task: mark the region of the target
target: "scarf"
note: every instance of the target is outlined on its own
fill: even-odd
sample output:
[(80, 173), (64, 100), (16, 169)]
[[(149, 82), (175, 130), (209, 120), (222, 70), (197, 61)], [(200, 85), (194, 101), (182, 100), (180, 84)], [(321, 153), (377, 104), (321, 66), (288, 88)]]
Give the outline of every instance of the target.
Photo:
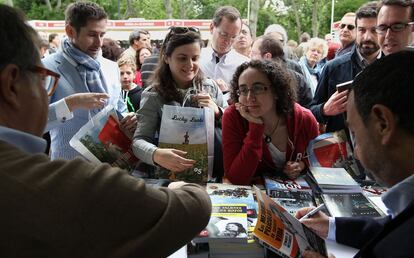
[(76, 68), (80, 75), (83, 81), (86, 85), (90, 92), (103, 93), (107, 92), (107, 87), (101, 71), (99, 62), (77, 48), (72, 44), (68, 38), (63, 41), (62, 48), (63, 52), (73, 59), (78, 65)]

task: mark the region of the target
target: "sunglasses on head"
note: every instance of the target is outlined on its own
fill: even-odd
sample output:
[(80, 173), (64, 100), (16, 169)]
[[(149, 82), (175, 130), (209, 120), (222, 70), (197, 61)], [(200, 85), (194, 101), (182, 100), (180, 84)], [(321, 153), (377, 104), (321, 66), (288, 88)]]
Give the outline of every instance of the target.
[(340, 29), (344, 29), (346, 26), (348, 29), (349, 30), (353, 30), (355, 27), (355, 25), (349, 24), (341, 24), (340, 27)]
[(173, 35), (182, 34), (184, 34), (190, 32), (190, 31), (193, 32), (200, 34), (200, 32), (199, 28), (195, 27), (181, 27), (171, 26), (170, 28), (169, 26), (169, 31), (165, 38), (163, 46), (167, 42), (168, 42)]

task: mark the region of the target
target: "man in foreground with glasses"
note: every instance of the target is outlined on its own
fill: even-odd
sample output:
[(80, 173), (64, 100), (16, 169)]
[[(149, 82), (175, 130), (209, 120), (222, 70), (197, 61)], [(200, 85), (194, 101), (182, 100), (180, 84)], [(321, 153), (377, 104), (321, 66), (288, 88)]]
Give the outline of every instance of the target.
[(188, 242), (207, 225), (211, 212), (211, 206), (209, 197), (203, 188), (197, 185), (178, 182), (170, 184), (169, 188), (155, 188), (146, 186), (143, 180), (139, 180), (131, 176), (125, 171), (105, 165), (96, 166), (81, 159), (50, 161), (48, 157), (42, 153), (47, 143), (41, 138), (48, 115), (48, 98), (44, 86), (44, 76), (51, 72), (41, 67), (39, 52), (35, 43), (39, 41), (38, 35), (24, 20), (21, 13), (8, 6), (0, 5), (0, 76), (0, 227), (2, 231), (0, 239), (0, 253), (2, 257), (166, 257)]
[(65, 12), (65, 30), (68, 37), (62, 43), (62, 48), (58, 52), (43, 59), (43, 64), (49, 69), (62, 76), (55, 91), (50, 97), (49, 116), (47, 131), (50, 131), (51, 141), (51, 159), (59, 158), (72, 159), (80, 154), (68, 144), (70, 140), (89, 119), (97, 113), (106, 105), (112, 105), (118, 112), (126, 114), (121, 121), (121, 127), (132, 135), (136, 127), (136, 116), (132, 113), (127, 114), (126, 106), (121, 96), (121, 90), (118, 67), (116, 63), (102, 57), (101, 50), (107, 24), (107, 15), (103, 9), (96, 4), (88, 2), (78, 2), (69, 5)]
[(381, 49), (385, 55), (388, 55), (402, 50), (413, 44), (414, 18), (414, 0), (384, 0), (380, 2), (378, 14), (378, 20), (376, 29), (378, 36)]
[[(411, 84), (414, 80), (414, 51), (402, 51), (385, 57), (369, 66), (358, 76), (354, 80), (347, 107), (347, 122), (355, 141), (355, 152), (365, 168), (369, 169), (377, 181), (390, 188), (381, 197), (388, 210), (389, 215), (382, 218), (356, 217), (348, 218), (344, 217), (328, 218), (324, 213), (319, 212), (311, 218), (305, 219), (302, 222), (322, 237), (360, 249), (359, 253), (355, 257), (383, 258), (394, 257), (392, 258), (413, 257), (414, 249), (412, 238), (414, 227), (414, 113), (410, 112), (414, 95)], [(305, 208), (298, 211), (296, 217), (300, 218), (314, 208)], [(322, 256), (312, 253), (302, 255), (307, 258), (317, 258)]]
[(353, 49), (355, 42), (356, 38), (355, 21), (355, 13), (346, 13), (341, 20), (341, 22), (339, 26), (339, 39), (342, 45), (340, 49), (339, 48), (336, 54), (336, 57), (338, 57), (345, 54), (349, 52)]
[(216, 81), (223, 92), (229, 91), (230, 82), (237, 67), (244, 62), (249, 61), (249, 58), (238, 53), (232, 48), (232, 44), (239, 35), (242, 27), (242, 22), (240, 14), (236, 8), (229, 6), (224, 6), (217, 9), (210, 25), (210, 31), (212, 35), (211, 45), (202, 49), (200, 60), (200, 68), (205, 75)]
[(356, 44), (350, 52), (334, 59), (326, 64), (320, 77), (316, 90), (315, 95), (310, 107), (311, 110), (320, 124), (326, 124), (326, 131), (329, 132), (337, 131), (346, 128), (344, 121), (343, 112), (345, 112), (348, 92), (346, 90), (341, 92), (337, 91), (337, 85), (352, 80), (362, 70), (381, 56), (376, 30), (377, 20), (377, 7), (375, 2), (370, 2), (360, 7), (356, 13), (355, 23), (357, 32), (356, 39)]

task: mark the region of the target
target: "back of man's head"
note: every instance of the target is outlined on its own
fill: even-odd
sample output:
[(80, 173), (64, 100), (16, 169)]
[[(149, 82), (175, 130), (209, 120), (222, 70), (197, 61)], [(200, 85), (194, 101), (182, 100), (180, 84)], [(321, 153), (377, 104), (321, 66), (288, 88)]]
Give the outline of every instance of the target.
[(379, 2), (378, 7), (378, 13), (382, 6), (394, 6), (407, 7), (411, 9), (410, 21), (414, 21), (414, 0), (383, 0)]
[(89, 21), (99, 21), (103, 19), (107, 19), (107, 15), (104, 9), (98, 5), (94, 3), (90, 2), (78, 2), (68, 5), (65, 11), (65, 23), (75, 28), (76, 32), (79, 32), (81, 28), (86, 26)]
[(356, 107), (364, 123), (368, 123), (372, 107), (377, 104), (383, 105), (389, 108), (397, 118), (399, 127), (408, 133), (414, 135), (414, 113), (412, 110), (414, 95), (412, 84), (414, 80), (414, 50), (404, 50), (380, 59), (370, 65), (360, 74), (353, 81)]
[(219, 27), (224, 17), (231, 22), (234, 22), (240, 19), (241, 19), (241, 17), (240, 13), (235, 7), (229, 6), (222, 6), (215, 11), (213, 18), (213, 23), (214, 27)]
[(270, 24), (265, 30), (264, 35), (266, 35), (270, 33), (279, 33), (283, 38), (282, 46), (286, 45), (288, 38), (287, 33), (284, 27), (278, 24)]
[(30, 69), (40, 61), (40, 56), (39, 51), (40, 41), (39, 37), (32, 27), (25, 23), (25, 19), (23, 14), (15, 9), (5, 5), (0, 5), (0, 50), (0, 72), (7, 64), (14, 64), (23, 70)]
[(260, 52), (263, 57), (267, 52), (271, 54), (272, 59), (277, 60), (275, 59), (280, 59), (284, 60), (284, 52), (283, 47), (281, 43), (271, 32), (270, 34), (262, 36), (260, 39), (261, 39), (261, 43), (259, 47)]

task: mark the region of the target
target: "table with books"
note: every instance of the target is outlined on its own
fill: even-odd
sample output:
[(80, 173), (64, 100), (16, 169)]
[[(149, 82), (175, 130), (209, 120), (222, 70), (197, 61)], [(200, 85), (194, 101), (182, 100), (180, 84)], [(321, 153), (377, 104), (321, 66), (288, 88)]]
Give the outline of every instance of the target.
[[(379, 195), (387, 189), (377, 186), (359, 184), (342, 168), (318, 168), (310, 168), (311, 172), (294, 180), (288, 180), (264, 175), (262, 184), (253, 187), (227, 184), (208, 183), (206, 187), (212, 201), (213, 208), (209, 225), (193, 241), (193, 245), (201, 247), (199, 252), (194, 252), (188, 257), (208, 257), (212, 258), (241, 257), (297, 257), (303, 250), (310, 249), (325, 255), (329, 252), (337, 257), (351, 257), (358, 251), (353, 248), (341, 245), (331, 241), (325, 241), (293, 217), (297, 210), (304, 207), (315, 206), (324, 203), (326, 208), (324, 212), (333, 216), (383, 216), (387, 213), (371, 201), (381, 204)], [(208, 248), (204, 247), (208, 244)]]

